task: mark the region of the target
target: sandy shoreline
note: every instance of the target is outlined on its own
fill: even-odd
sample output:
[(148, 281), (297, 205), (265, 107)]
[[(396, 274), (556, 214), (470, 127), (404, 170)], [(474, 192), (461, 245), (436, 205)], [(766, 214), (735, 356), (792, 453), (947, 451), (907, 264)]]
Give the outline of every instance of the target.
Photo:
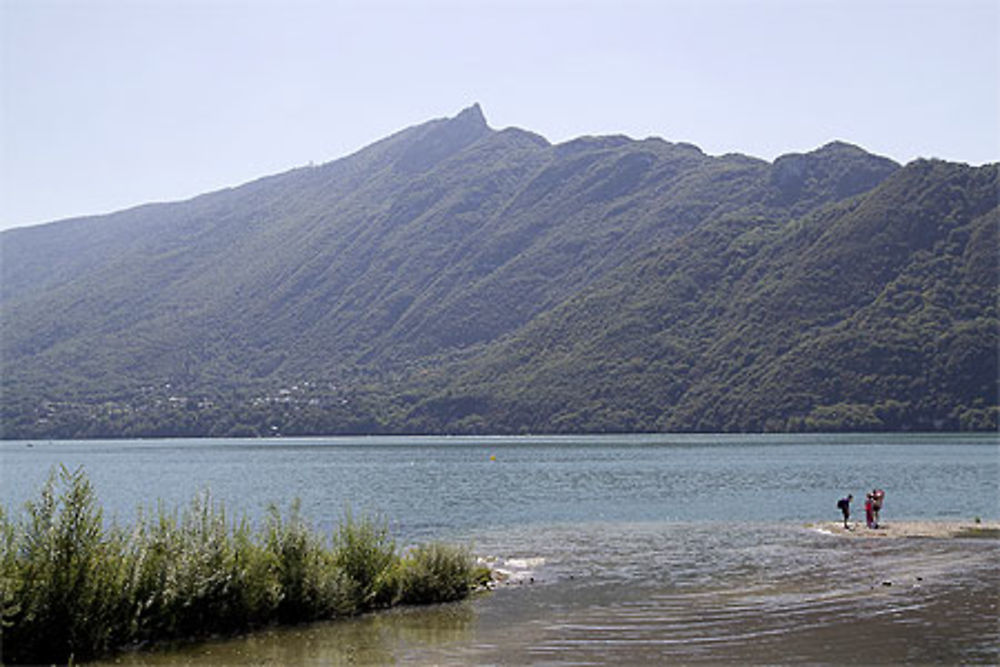
[(845, 530), (842, 520), (807, 524), (807, 527), (821, 533), (850, 538), (936, 538), (943, 539), (969, 537), (974, 538), (1000, 539), (1000, 522), (987, 522), (977, 523), (971, 520), (957, 521), (942, 520), (938, 521), (898, 521), (884, 522), (876, 529), (868, 529), (862, 521), (849, 521), (850, 530)]

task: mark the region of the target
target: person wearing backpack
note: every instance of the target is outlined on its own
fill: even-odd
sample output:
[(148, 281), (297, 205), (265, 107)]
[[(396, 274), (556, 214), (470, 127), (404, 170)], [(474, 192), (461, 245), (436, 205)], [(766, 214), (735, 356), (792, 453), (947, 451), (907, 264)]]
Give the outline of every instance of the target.
[(850, 504), (854, 496), (849, 493), (846, 497), (841, 499), (837, 502), (837, 506), (841, 511), (843, 515), (844, 529), (851, 530), (848, 524), (848, 520), (850, 515)]

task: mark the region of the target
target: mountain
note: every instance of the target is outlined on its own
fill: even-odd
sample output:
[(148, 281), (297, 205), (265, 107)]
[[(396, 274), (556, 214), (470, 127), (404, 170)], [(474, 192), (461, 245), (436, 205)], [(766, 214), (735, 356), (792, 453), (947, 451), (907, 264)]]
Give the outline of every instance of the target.
[(452, 117), (413, 126), (335, 162), (296, 170), (187, 200), (0, 233), (0, 341), (4, 437), (270, 434), (373, 432), (555, 432), (661, 430), (996, 429), (997, 412), (997, 164), (978, 167), (921, 160), (904, 167), (843, 142), (768, 162), (739, 155), (711, 157), (689, 144), (617, 136), (585, 137), (555, 145), (523, 129), (493, 130), (477, 104)]

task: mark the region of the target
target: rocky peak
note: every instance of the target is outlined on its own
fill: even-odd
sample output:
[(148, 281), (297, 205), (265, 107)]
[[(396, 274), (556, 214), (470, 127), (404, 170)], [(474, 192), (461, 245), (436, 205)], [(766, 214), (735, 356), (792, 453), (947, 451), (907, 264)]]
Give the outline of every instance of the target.
[(423, 171), (470, 145), (491, 132), (478, 102), (460, 112), (456, 117), (450, 119), (433, 121), (417, 128), (419, 133), (397, 162), (397, 168), (410, 172)]
[(458, 123), (470, 126), (478, 126), (484, 128), (488, 127), (486, 120), (479, 103), (477, 102), (461, 111), (452, 121)]

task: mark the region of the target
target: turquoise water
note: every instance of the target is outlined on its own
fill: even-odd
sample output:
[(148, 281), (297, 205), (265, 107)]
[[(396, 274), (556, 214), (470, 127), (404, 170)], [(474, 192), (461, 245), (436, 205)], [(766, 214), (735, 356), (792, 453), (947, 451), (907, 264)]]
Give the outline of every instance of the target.
[(357, 438), (238, 441), (0, 442), (3, 503), (11, 509), (34, 497), (53, 465), (84, 466), (107, 512), (127, 523), (138, 506), (183, 505), (205, 487), (230, 509), (258, 519), (269, 503), (286, 504), (295, 496), (322, 530), (332, 527), (346, 507), (383, 514), (402, 545), (430, 537), (462, 541), (511, 578), (495, 592), (455, 605), (405, 610), (126, 657), (126, 662), (146, 664), (358, 664), (660, 664), (664, 662), (998, 662), (1000, 559), (997, 540), (847, 540), (807, 528), (809, 521), (837, 521), (836, 500), (850, 491), (858, 498), (875, 485), (886, 490), (883, 523), (904, 519), (996, 519), (999, 515), (1000, 446), (995, 435), (708, 436), (710, 435), (492, 438)]
[(258, 518), (270, 502), (284, 505), (299, 496), (306, 514), (323, 527), (333, 524), (346, 507), (382, 514), (401, 538), (462, 534), (474, 528), (559, 522), (714, 521), (801, 521), (837, 518), (836, 500), (849, 492), (860, 498), (875, 485), (886, 490), (885, 518), (995, 518), (1000, 516), (997, 482), (1000, 477), (1000, 447), (995, 436), (936, 435), (792, 436), (647, 436), (483, 438), (331, 438), (264, 440), (198, 440), (26, 442), (0, 442), (1, 501), (10, 509), (35, 496), (51, 469), (60, 464), (73, 468), (83, 465), (108, 513), (129, 521), (138, 507), (164, 500), (168, 506), (183, 504), (206, 488), (229, 509)]

